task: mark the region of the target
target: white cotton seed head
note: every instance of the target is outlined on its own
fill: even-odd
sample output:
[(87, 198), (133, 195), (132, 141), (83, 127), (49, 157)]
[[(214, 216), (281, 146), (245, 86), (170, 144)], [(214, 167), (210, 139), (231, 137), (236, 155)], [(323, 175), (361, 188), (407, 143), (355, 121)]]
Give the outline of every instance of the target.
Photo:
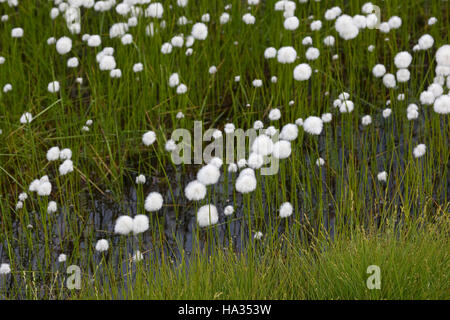
[(315, 60), (320, 56), (320, 52), (319, 49), (313, 47), (309, 47), (311, 48), (308, 48), (305, 54), (306, 58), (309, 60)]
[(145, 184), (146, 180), (146, 179), (145, 175), (141, 174), (137, 176), (135, 180), (136, 184)]
[(254, 152), (252, 152), (249, 156), (248, 160), (247, 161), (249, 167), (253, 169), (258, 169), (262, 167), (264, 163), (264, 159), (262, 155)]
[(56, 49), (59, 54), (62, 55), (66, 54), (71, 51), (72, 45), (72, 40), (69, 38), (64, 36), (64, 37), (59, 38), (56, 43)]
[(0, 275), (5, 275), (10, 273), (11, 272), (10, 265), (6, 263), (2, 263), (0, 266)]
[(335, 38), (333, 36), (329, 35), (327, 36), (323, 39), (323, 42), (326, 47), (327, 46), (334, 46), (335, 42)]
[(153, 144), (156, 140), (156, 135), (154, 131), (149, 131), (142, 135), (142, 141), (144, 145), (149, 146)]
[(173, 139), (169, 139), (164, 146), (164, 148), (165, 148), (167, 152), (171, 152), (175, 150), (176, 150), (177, 146), (177, 145)]
[(433, 106), (433, 109), (436, 113), (441, 114), (449, 114), (450, 112), (450, 96), (448, 95), (442, 95), (436, 99)]
[(441, 46), (436, 52), (435, 56), (436, 60), (436, 63), (441, 66), (443, 66), (450, 67), (450, 45), (448, 44)]
[(212, 164), (207, 164), (200, 169), (197, 174), (197, 180), (205, 185), (209, 185), (217, 183), (220, 177), (220, 172), (218, 168)]
[(176, 89), (176, 93), (180, 95), (186, 93), (187, 91), (187, 86), (184, 84), (182, 83), (178, 85)]
[(11, 37), (14, 38), (19, 38), (23, 37), (24, 31), (22, 28), (18, 27), (17, 28), (13, 28), (11, 31)]
[(110, 55), (106, 55), (101, 58), (99, 65), (100, 70), (105, 70), (109, 71), (115, 69), (116, 67), (116, 62), (114, 57)]
[(247, 13), (242, 16), (242, 19), (245, 24), (252, 25), (255, 23), (256, 19), (252, 14), (248, 13)]
[(397, 54), (394, 59), (394, 62), (397, 68), (408, 68), (412, 61), (412, 57), (410, 53), (405, 51), (397, 53)]
[(44, 182), (40, 182), (39, 186), (37, 190), (37, 194), (40, 196), (48, 196), (51, 194), (52, 186), (50, 182), (46, 181)]
[(256, 131), (257, 130), (263, 129), (264, 125), (262, 121), (258, 120), (256, 120), (253, 125), (253, 127)]
[(149, 228), (149, 218), (145, 215), (139, 214), (141, 215), (136, 215), (133, 219), (133, 227), (132, 231), (134, 235), (139, 234), (144, 232), (148, 230)]
[(53, 93), (55, 93), (59, 91), (60, 89), (60, 85), (58, 81), (54, 81), (49, 83), (47, 88), (48, 92)]
[(434, 44), (434, 40), (432, 36), (428, 34), (425, 34), (421, 36), (418, 41), (418, 45), (421, 50), (426, 50), (431, 48)]
[(196, 180), (189, 182), (187, 186), (185, 188), (185, 195), (188, 200), (193, 201), (198, 201), (204, 199), (206, 195), (206, 190), (207, 192), (206, 186), (202, 183)]
[(47, 152), (46, 156), (48, 161), (54, 161), (59, 159), (60, 155), (60, 151), (59, 147), (55, 146), (55, 147), (50, 148)]
[(260, 134), (262, 135), (257, 136), (254, 140), (251, 148), (252, 152), (265, 156), (269, 155), (272, 151), (273, 146), (273, 142), (271, 138), (264, 134)]
[(310, 27), (311, 31), (316, 31), (321, 29), (322, 27), (322, 22), (320, 20), (316, 20), (311, 22)]
[(225, 207), (224, 210), (224, 214), (225, 216), (229, 216), (233, 214), (234, 213), (234, 209), (233, 206), (229, 205)]
[(353, 101), (349, 100), (344, 100), (339, 107), (340, 112), (343, 113), (351, 113), (354, 109), (354, 105)]
[(384, 22), (380, 23), (380, 24), (378, 28), (380, 32), (385, 33), (389, 33), (390, 31), (390, 27), (388, 23), (387, 22)]
[(402, 19), (400, 17), (396, 16), (392, 16), (388, 21), (389, 27), (392, 29), (397, 29), (401, 27), (402, 23)]
[(279, 109), (278, 108), (275, 108), (271, 109), (268, 116), (271, 121), (275, 121), (280, 119), (281, 117), (281, 113)]
[(207, 26), (203, 23), (199, 22), (200, 23), (196, 23), (193, 25), (191, 33), (194, 38), (198, 40), (204, 40), (207, 38), (208, 32)]
[(292, 215), (293, 211), (293, 207), (292, 207), (291, 203), (287, 202), (285, 202), (280, 206), (279, 213), (280, 218), (286, 218)]
[(377, 78), (383, 77), (386, 72), (386, 69), (384, 65), (382, 64), (378, 64), (374, 66), (372, 70), (372, 74)]
[(112, 25), (109, 30), (109, 34), (110, 38), (122, 37), (127, 31), (128, 31), (129, 27), (127, 23), (116, 23)]
[(410, 79), (410, 71), (408, 69), (404, 68), (405, 69), (399, 69), (396, 74), (396, 78), (399, 83), (403, 83), (409, 81)]
[(324, 113), (326, 114), (322, 114), (321, 118), (324, 123), (328, 123), (332, 121), (332, 114), (330, 113)]
[(230, 19), (230, 15), (229, 14), (225, 12), (226, 13), (222, 13), (219, 19), (220, 24), (224, 24), (228, 23)]
[(288, 141), (284, 140), (280, 140), (276, 142), (275, 141), (272, 152), (273, 157), (277, 158), (278, 159), (284, 159), (288, 158), (291, 154), (291, 143)]
[(429, 91), (423, 91), (420, 95), (420, 100), (421, 104), (426, 105), (430, 105), (434, 103), (435, 99), (435, 97), (433, 93)]
[(26, 201), (24, 200), (28, 199), (28, 197), (27, 193), (23, 192), (21, 194), (20, 192), (18, 199), (21, 201)]
[(141, 63), (137, 63), (133, 65), (133, 72), (137, 73), (142, 71), (143, 69), (143, 64)]
[(306, 132), (313, 135), (318, 135), (322, 132), (323, 126), (323, 122), (321, 118), (314, 116), (308, 116), (303, 123), (303, 127)]
[(66, 159), (59, 167), (59, 171), (60, 175), (65, 175), (71, 172), (73, 172), (73, 164), (72, 160)]
[(164, 54), (170, 54), (172, 51), (173, 47), (171, 43), (167, 42), (165, 43), (163, 43), (161, 47), (161, 53)]
[(146, 211), (151, 212), (157, 211), (161, 209), (163, 205), (163, 198), (161, 194), (157, 192), (153, 192), (149, 193), (145, 200), (144, 207)]
[(269, 47), (265, 49), (264, 53), (264, 57), (267, 59), (275, 58), (277, 54), (277, 50), (273, 47)]
[(60, 155), (60, 159), (63, 160), (71, 159), (72, 155), (72, 153), (71, 149), (67, 148), (65, 148), (61, 150)]
[(417, 109), (407, 109), (407, 119), (410, 120), (414, 120), (418, 118), (419, 114)]
[(57, 203), (54, 201), (50, 201), (48, 204), (47, 208), (47, 212), (48, 214), (52, 214), (56, 212), (57, 210)]
[(443, 93), (444, 91), (441, 85), (437, 83), (434, 83), (429, 86), (428, 85), (427, 91), (432, 92), (435, 97), (436, 98), (440, 97)]
[(353, 18), (347, 15), (341, 15), (336, 19), (335, 26), (336, 31), (339, 33), (340, 37), (344, 39), (344, 40), (348, 40), (353, 39), (358, 35), (359, 31), (358, 27), (354, 24)]
[(277, 59), (279, 63), (286, 64), (293, 63), (295, 60), (297, 56), (297, 52), (296, 51), (293, 47), (288, 46), (286, 47), (282, 47), (278, 50), (277, 55)]
[[(243, 174), (244, 171), (242, 171), (236, 180), (236, 185), (235, 183), (236, 191), (237, 191), (244, 194), (247, 193), (251, 192), (255, 190), (257, 185), (256, 176), (255, 178), (254, 173), (252, 174)], [(253, 173), (253, 169), (248, 168), (244, 170), (251, 170)]]
[(214, 205), (208, 204), (210, 205), (205, 205), (199, 208), (197, 212), (197, 222), (200, 227), (207, 227), (216, 224), (218, 221), (218, 213), (217, 209)]
[(174, 87), (179, 85), (180, 81), (178, 73), (173, 73), (169, 78), (169, 85), (170, 87)]
[(286, 30), (296, 30), (299, 26), (299, 20), (297, 17), (293, 16), (286, 19), (285, 20), (283, 25)]
[(227, 123), (226, 125), (225, 123), (224, 130), (226, 134), (230, 134), (234, 132), (235, 131), (235, 127), (233, 123)]
[(88, 38), (87, 43), (87, 45), (90, 47), (97, 47), (101, 45), (101, 37), (98, 35), (92, 35)]
[(79, 61), (77, 57), (72, 57), (67, 60), (67, 67), (70, 68), (74, 68), (78, 67), (79, 63)]
[(291, 124), (286, 124), (282, 129), (280, 135), (280, 139), (286, 140), (288, 141), (292, 141), (296, 139), (298, 135), (298, 127), (294, 124), (289, 123)]
[(123, 215), (118, 218), (115, 223), (114, 231), (116, 234), (125, 235), (129, 234), (133, 229), (133, 219), (129, 216)]
[(386, 182), (387, 178), (387, 172), (385, 171), (381, 171), (383, 172), (379, 172), (377, 175), (377, 180), (381, 182)]
[(255, 79), (252, 81), (252, 85), (255, 87), (261, 87), (262, 85), (263, 84), (261, 79)]
[(247, 166), (247, 160), (245, 159), (241, 159), (239, 160), (238, 160), (237, 164), (238, 168), (242, 168), (246, 166)]
[(311, 37), (309, 36), (307, 36), (302, 39), (302, 44), (305, 46), (312, 45), (313, 41)]
[(228, 172), (233, 173), (237, 172), (238, 168), (238, 166), (234, 163), (230, 163), (228, 166)]
[(384, 84), (386, 88), (394, 88), (396, 85), (396, 80), (394, 75), (390, 73), (386, 73), (383, 77), (383, 84)]
[(109, 244), (107, 240), (105, 239), (101, 239), (99, 240), (98, 240), (95, 246), (95, 250), (99, 252), (104, 252), (108, 250), (109, 248)]
[(144, 12), (145, 17), (150, 17), (159, 19), (162, 18), (164, 11), (163, 5), (161, 3), (157, 2), (153, 3), (151, 3)]
[(366, 28), (367, 24), (367, 18), (365, 16), (361, 15), (356, 15), (352, 17), (353, 21), (354, 24), (360, 29), (362, 29)]
[(361, 122), (363, 126), (366, 126), (372, 123), (372, 119), (370, 115), (366, 115), (362, 117)]
[(387, 108), (382, 111), (382, 116), (385, 118), (387, 118), (391, 115), (392, 111), (390, 108)]
[(426, 145), (424, 144), (419, 144), (414, 148), (413, 153), (414, 157), (417, 158), (422, 157), (426, 152)]
[(323, 158), (319, 157), (316, 161), (316, 166), (320, 167), (324, 165), (325, 164), (325, 160)]

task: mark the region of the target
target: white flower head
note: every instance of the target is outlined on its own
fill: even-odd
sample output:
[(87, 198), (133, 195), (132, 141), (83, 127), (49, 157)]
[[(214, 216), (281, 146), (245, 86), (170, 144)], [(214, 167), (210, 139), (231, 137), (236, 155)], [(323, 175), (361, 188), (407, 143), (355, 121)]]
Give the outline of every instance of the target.
[(148, 230), (149, 228), (149, 219), (146, 215), (140, 214), (141, 215), (136, 215), (133, 219), (133, 227), (132, 231), (134, 235), (139, 234), (144, 232)]
[(98, 240), (95, 246), (95, 250), (99, 252), (104, 252), (108, 250), (109, 248), (109, 244), (107, 240), (105, 239), (101, 239), (99, 240)]
[(191, 33), (194, 38), (198, 40), (205, 40), (207, 37), (208, 33), (208, 29), (206, 25), (204, 23), (198, 22), (193, 25)]
[(154, 131), (147, 131), (142, 137), (142, 141), (144, 145), (149, 146), (153, 144), (156, 140), (156, 135)]
[(288, 141), (284, 140), (280, 140), (274, 143), (272, 153), (273, 157), (274, 157), (278, 159), (284, 159), (288, 158), (291, 154), (291, 143)]
[(277, 55), (277, 59), (279, 63), (286, 64), (293, 63), (295, 60), (297, 56), (297, 52), (296, 51), (293, 47), (287, 46), (286, 47), (282, 47), (278, 50)]
[(211, 164), (207, 164), (200, 169), (197, 174), (197, 180), (205, 185), (209, 185), (217, 183), (220, 177), (220, 172), (216, 165)]
[(275, 108), (271, 109), (268, 116), (271, 121), (275, 121), (280, 119), (281, 117), (281, 113), (279, 109), (278, 108)]
[(293, 211), (293, 207), (292, 207), (291, 203), (287, 202), (285, 202), (280, 206), (279, 213), (280, 218), (286, 218), (292, 215)]
[(115, 234), (126, 235), (133, 231), (133, 220), (134, 219), (129, 216), (123, 215), (116, 220), (114, 230)]
[(224, 210), (224, 214), (225, 216), (229, 216), (233, 214), (234, 213), (234, 209), (233, 206), (229, 205), (225, 207)]
[(312, 74), (312, 70), (309, 64), (303, 63), (294, 68), (293, 72), (293, 76), (295, 80), (300, 81), (308, 80), (311, 76)]
[(196, 180), (189, 182), (187, 186), (185, 188), (185, 195), (188, 200), (193, 201), (198, 201), (204, 199), (206, 195), (206, 186), (202, 183)]
[(72, 47), (72, 40), (69, 38), (64, 36), (60, 38), (59, 38), (56, 43), (56, 49), (59, 54), (62, 55), (66, 54), (71, 51)]
[(216, 206), (209, 204), (210, 205), (205, 205), (199, 208), (197, 212), (197, 222), (200, 227), (207, 227), (216, 224), (218, 221), (218, 212)]
[(303, 127), (306, 132), (313, 135), (318, 135), (322, 132), (323, 126), (323, 122), (321, 118), (314, 116), (308, 116), (303, 123)]
[(67, 158), (59, 167), (59, 171), (60, 175), (66, 175), (68, 173), (73, 172), (73, 164), (72, 160), (68, 159)]
[(157, 211), (161, 209), (163, 205), (163, 198), (161, 194), (157, 192), (153, 192), (149, 193), (145, 200), (144, 207), (146, 211), (151, 212)]

